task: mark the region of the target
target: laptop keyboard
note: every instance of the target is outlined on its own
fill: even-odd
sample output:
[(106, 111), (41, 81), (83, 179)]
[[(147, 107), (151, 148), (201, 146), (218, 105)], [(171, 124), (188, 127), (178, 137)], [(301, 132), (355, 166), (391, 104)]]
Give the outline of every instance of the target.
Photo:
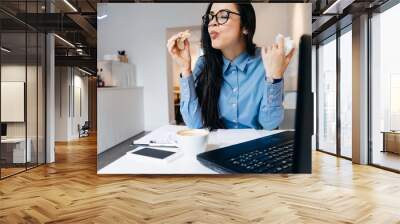
[(291, 172), (293, 164), (294, 141), (291, 141), (281, 145), (273, 146), (263, 149), (257, 149), (250, 152), (246, 152), (235, 156), (236, 157), (229, 158), (229, 163), (234, 166), (242, 169), (250, 173), (270, 173)]

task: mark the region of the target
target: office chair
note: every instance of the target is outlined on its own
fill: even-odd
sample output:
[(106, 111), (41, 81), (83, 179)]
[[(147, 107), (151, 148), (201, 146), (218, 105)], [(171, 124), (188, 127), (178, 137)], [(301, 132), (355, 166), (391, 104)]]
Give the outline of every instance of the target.
[(82, 126), (81, 128), (79, 124), (78, 125), (79, 138), (83, 137), (87, 137), (89, 134), (90, 124), (89, 126), (89, 121), (85, 121), (85, 122)]

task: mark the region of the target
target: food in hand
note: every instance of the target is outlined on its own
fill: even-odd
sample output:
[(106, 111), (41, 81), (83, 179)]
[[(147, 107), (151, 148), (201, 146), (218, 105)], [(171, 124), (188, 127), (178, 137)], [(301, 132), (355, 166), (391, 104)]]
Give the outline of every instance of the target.
[(185, 30), (187, 31), (182, 32), (180, 36), (177, 40), (177, 45), (180, 50), (184, 50), (185, 47), (184, 42), (186, 39), (190, 38), (191, 34), (190, 35), (189, 30)]

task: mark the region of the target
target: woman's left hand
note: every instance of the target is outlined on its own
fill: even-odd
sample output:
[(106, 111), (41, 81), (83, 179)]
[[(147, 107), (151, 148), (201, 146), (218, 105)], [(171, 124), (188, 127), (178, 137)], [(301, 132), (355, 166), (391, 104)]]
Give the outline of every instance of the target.
[(284, 43), (284, 39), (285, 38), (281, 37), (278, 44), (274, 44), (271, 46), (267, 48), (263, 47), (261, 53), (262, 58), (266, 73), (267, 78), (274, 79), (282, 79), (283, 75), (289, 64), (294, 54), (295, 50), (295, 48), (293, 48), (287, 56), (285, 56)]

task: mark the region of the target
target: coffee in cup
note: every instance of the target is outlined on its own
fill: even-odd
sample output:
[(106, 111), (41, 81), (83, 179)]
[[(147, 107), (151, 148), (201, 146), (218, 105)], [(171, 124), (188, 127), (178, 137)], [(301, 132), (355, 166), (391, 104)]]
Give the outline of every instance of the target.
[(184, 153), (187, 152), (195, 153), (196, 154), (204, 152), (207, 149), (209, 131), (204, 129), (188, 129), (184, 130), (181, 130), (176, 133), (178, 146)]

